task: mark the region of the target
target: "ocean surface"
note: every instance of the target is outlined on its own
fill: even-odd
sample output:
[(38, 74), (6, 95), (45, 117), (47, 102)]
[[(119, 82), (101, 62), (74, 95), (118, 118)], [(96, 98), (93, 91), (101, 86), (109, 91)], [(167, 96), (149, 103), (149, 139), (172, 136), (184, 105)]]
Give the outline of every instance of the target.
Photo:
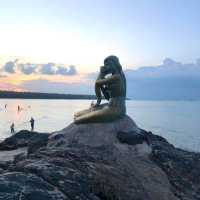
[[(185, 149), (195, 151), (200, 151), (200, 101), (135, 101), (129, 100), (127, 103), (127, 112), (134, 120), (138, 125), (140, 127), (146, 130), (165, 137), (170, 142), (176, 146)], [(29, 121), (32, 116), (35, 120), (35, 130), (42, 132), (52, 132), (58, 130), (60, 130), (65, 127), (73, 121), (73, 116), (74, 112), (84, 109), (89, 107), (91, 101), (87, 100), (32, 100), (10, 99), (0, 99), (0, 138), (1, 140), (11, 135), (10, 130), (10, 126), (13, 121), (15, 124), (15, 130), (18, 131), (22, 129), (30, 129), (30, 125)], [(18, 105), (22, 108), (18, 113), (17, 109)], [(5, 104), (7, 104), (7, 108), (5, 110)]]

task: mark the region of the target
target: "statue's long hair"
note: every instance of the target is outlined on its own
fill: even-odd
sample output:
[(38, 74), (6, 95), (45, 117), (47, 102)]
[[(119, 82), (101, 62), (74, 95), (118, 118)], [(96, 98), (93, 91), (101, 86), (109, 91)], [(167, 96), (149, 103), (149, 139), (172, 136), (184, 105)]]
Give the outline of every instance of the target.
[(125, 91), (125, 97), (126, 95), (126, 80), (125, 75), (122, 69), (122, 67), (117, 56), (111, 55), (112, 56), (107, 56), (109, 57), (105, 58), (104, 62), (109, 60), (110, 61), (111, 61), (116, 70), (120, 75), (124, 83), (125, 89), (124, 87)]
[(115, 67), (120, 74), (122, 71), (122, 67), (117, 56), (111, 55), (112, 56), (107, 56), (109, 57), (105, 58), (104, 62), (108, 61), (108, 60), (112, 62), (113, 63), (113, 67), (114, 65)]

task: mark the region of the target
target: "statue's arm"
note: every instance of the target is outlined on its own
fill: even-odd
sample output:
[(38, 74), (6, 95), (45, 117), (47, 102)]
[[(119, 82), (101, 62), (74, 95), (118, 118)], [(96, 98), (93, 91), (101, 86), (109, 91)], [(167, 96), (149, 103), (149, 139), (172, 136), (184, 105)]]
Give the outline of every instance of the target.
[(97, 98), (97, 102), (96, 105), (100, 105), (102, 99), (101, 86), (97, 84), (96, 85), (97, 81), (98, 81), (104, 78), (104, 74), (100, 72), (96, 80), (95, 84), (95, 94)]
[(101, 87), (96, 84), (95, 85), (95, 92), (97, 100), (97, 101), (96, 105), (100, 105), (102, 97), (101, 92)]
[(114, 83), (120, 80), (120, 76), (117, 74), (115, 75), (113, 75), (107, 78), (99, 79), (96, 80), (95, 86), (98, 85), (96, 86), (101, 87), (103, 85), (107, 84)]

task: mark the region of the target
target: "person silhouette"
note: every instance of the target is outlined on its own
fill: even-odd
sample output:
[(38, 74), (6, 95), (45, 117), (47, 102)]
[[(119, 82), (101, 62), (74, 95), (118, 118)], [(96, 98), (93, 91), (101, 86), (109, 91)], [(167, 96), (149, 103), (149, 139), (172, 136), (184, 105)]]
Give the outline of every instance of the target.
[(11, 133), (13, 134), (15, 132), (14, 127), (15, 126), (13, 122), (10, 127)]
[(35, 121), (33, 117), (32, 116), (30, 121), (31, 127), (31, 131), (34, 131), (34, 125)]

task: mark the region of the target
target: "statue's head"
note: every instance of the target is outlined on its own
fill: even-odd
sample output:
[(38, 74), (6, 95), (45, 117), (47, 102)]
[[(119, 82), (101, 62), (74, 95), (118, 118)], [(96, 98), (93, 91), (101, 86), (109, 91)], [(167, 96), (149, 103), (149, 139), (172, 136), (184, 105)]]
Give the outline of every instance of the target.
[(112, 56), (108, 56), (104, 61), (104, 65), (105, 69), (104, 70), (110, 73), (116, 72), (121, 73), (122, 69), (122, 67), (119, 61), (118, 57), (111, 55)]

